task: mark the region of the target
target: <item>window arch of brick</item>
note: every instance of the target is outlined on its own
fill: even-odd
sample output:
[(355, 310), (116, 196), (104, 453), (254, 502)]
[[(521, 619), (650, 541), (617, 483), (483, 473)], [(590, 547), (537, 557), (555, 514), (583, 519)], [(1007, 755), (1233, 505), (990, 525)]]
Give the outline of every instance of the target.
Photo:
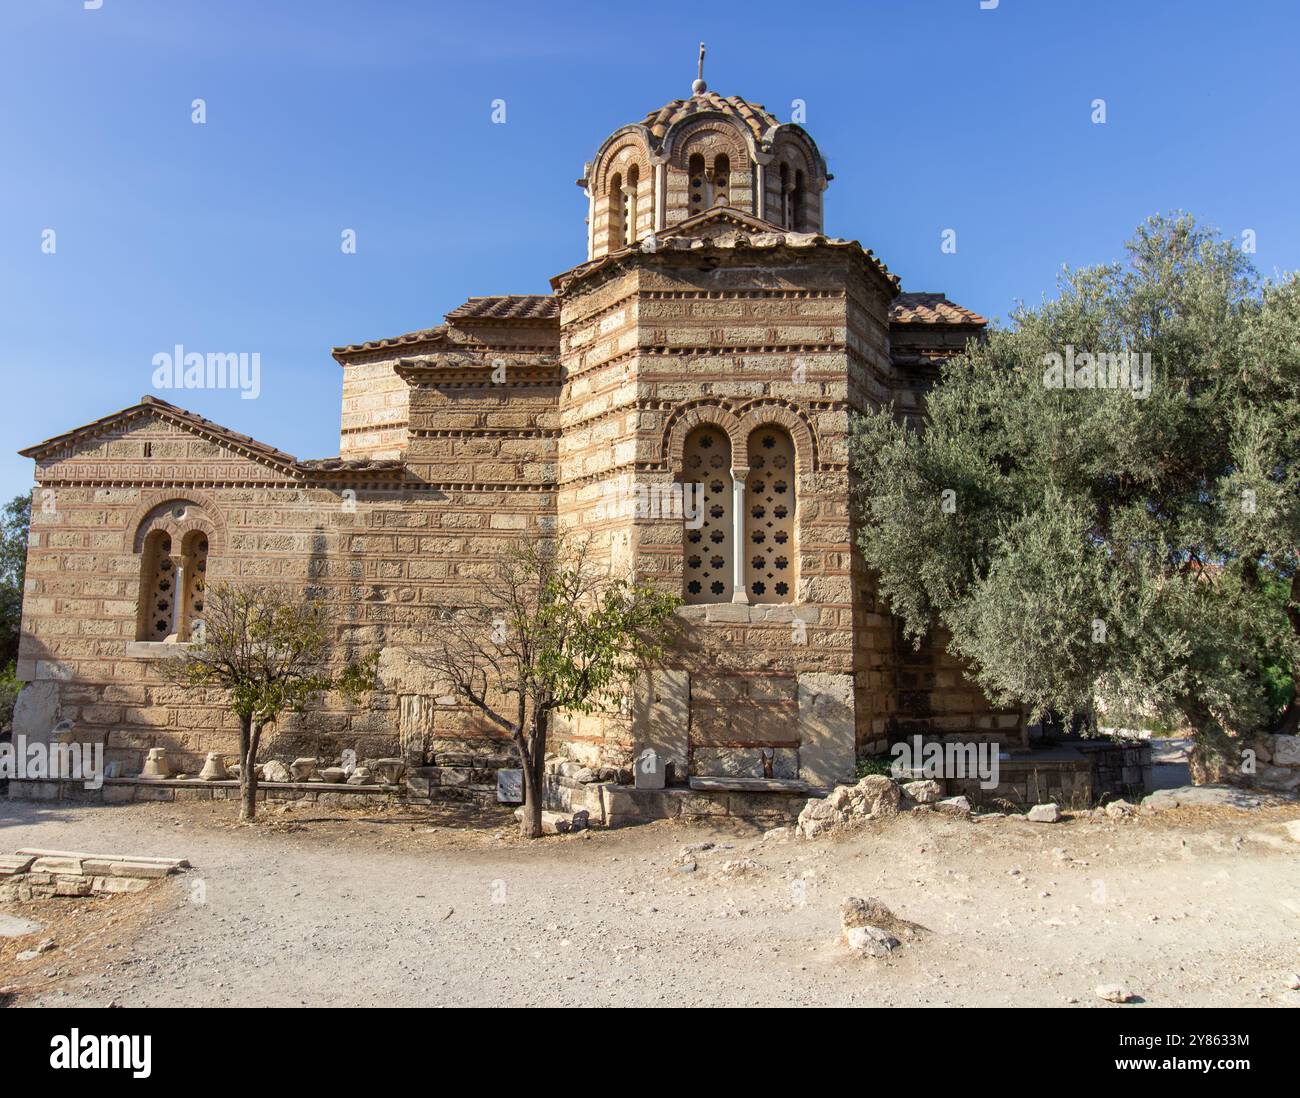
[(796, 467), (795, 447), (791, 435), (778, 424), (765, 424), (752, 431), (748, 438), (749, 469), (745, 491), (744, 539), (743, 544), (745, 587), (751, 603), (790, 603), (795, 601), (798, 584)]
[(209, 554), (217, 527), (202, 507), (188, 499), (174, 499), (154, 506), (139, 524), (132, 540), (139, 557), (139, 586), (136, 639), (144, 641), (187, 641), (196, 639), (205, 606)]

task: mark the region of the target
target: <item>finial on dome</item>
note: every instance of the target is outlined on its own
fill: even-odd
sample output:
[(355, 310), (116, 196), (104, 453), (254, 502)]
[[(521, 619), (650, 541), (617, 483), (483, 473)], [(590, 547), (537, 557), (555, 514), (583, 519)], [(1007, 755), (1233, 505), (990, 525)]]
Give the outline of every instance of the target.
[(698, 71), (698, 78), (693, 82), (692, 89), (693, 95), (700, 95), (707, 91), (707, 85), (704, 80), (703, 75), (703, 69), (705, 53), (705, 43), (701, 42), (699, 48)]

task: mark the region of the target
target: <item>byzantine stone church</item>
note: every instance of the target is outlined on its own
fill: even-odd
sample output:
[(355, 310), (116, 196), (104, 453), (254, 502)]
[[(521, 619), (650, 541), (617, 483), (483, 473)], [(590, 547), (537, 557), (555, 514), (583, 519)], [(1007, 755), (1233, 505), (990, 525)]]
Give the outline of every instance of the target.
[[(285, 583), (330, 599), (339, 654), (381, 650), (381, 687), (360, 710), (331, 706), (282, 722), (267, 747), (277, 754), (401, 755), (418, 765), (470, 759), (511, 765), (497, 733), (449, 696), (415, 657), (444, 614), (473, 599), (474, 583), (512, 541), (581, 536), (611, 570), (636, 573), (683, 595), (681, 640), (618, 712), (561, 720), (557, 747), (579, 764), (625, 766), (634, 753), (652, 746), (678, 776), (755, 777), (824, 787), (853, 776), (855, 755), (883, 751), (892, 738), (919, 732), (1023, 744), (1021, 715), (993, 710), (938, 643), (917, 652), (902, 640), (855, 548), (848, 441), (853, 413), (893, 402), (901, 416), (918, 417), (940, 361), (982, 335), (985, 320), (936, 293), (907, 293), (872, 250), (825, 232), (822, 200), (832, 176), (811, 135), (745, 99), (717, 95), (698, 79), (689, 98), (675, 100), (607, 136), (583, 169), (586, 259), (551, 279), (551, 294), (472, 296), (434, 326), (334, 349), (343, 389), (339, 456), (305, 461), (154, 397), (22, 451), (37, 464), (18, 676), (27, 681), (14, 731), (42, 739), (56, 726), (104, 743), (123, 775), (138, 773), (147, 749), (162, 745), (182, 767), (197, 770), (208, 751), (237, 752), (237, 727), (220, 698), (166, 684), (156, 664), (191, 641), (209, 581)], [(692, 513), (618, 503), (678, 498), (691, 485)]]

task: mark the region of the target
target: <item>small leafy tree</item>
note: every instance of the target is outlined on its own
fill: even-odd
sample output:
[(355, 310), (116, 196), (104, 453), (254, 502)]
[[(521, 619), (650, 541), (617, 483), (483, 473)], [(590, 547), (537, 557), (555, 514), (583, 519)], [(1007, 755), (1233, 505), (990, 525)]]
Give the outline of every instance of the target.
[(323, 600), (303, 597), (282, 587), (218, 584), (209, 591), (200, 637), (182, 657), (167, 664), (166, 673), (171, 680), (190, 687), (216, 687), (228, 692), (230, 706), (240, 721), (240, 819), (252, 820), (256, 813), (256, 762), (263, 730), (285, 712), (301, 713), (325, 691), (337, 690), (353, 705), (374, 687), (378, 658), (376, 653), (348, 663), (339, 671), (331, 670), (327, 612)]
[(0, 668), (5, 668), (16, 660), (20, 633), (26, 557), (29, 537), (31, 499), (30, 495), (18, 495), (0, 510)]
[[(904, 427), (889, 408), (857, 419), (851, 457), (860, 480), (859, 543), (894, 611), (917, 642), (937, 621), (993, 702), (1026, 705), (1032, 717), (1104, 709), (1112, 721), (1135, 714), (1194, 729), (1202, 749), (1223, 751), (1232, 736), (1296, 724), (1295, 683), (1300, 677), (1300, 280), (1293, 276), (1262, 286), (1241, 250), (1182, 216), (1150, 219), (1128, 245), (1128, 262), (1064, 273), (1058, 298), (1014, 314), (1010, 325), (944, 365), (923, 432)], [(1144, 382), (1143, 359), (1091, 362), (1083, 355), (1150, 355)]]
[(499, 562), (495, 573), (477, 580), (474, 606), (448, 614), (433, 645), (412, 655), (445, 680), (453, 694), (476, 709), (513, 740), (523, 769), (525, 800), (521, 832), (526, 839), (541, 836), (543, 770), (551, 718), (557, 710), (589, 714), (616, 704), (644, 666), (659, 658), (668, 639), (679, 598), (632, 579), (615, 578), (591, 562), (586, 541), (570, 549), (559, 539), (513, 547)]

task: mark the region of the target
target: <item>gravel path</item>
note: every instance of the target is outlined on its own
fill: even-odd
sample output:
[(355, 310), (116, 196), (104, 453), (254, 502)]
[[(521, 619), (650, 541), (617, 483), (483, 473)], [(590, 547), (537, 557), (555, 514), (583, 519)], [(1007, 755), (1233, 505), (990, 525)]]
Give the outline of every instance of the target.
[[(189, 857), (195, 869), (163, 885), (155, 911), (114, 956), (68, 967), (36, 1002), (141, 1005), (665, 1005), (1082, 1005), (1116, 1009), (1095, 999), (1095, 985), (1122, 982), (1151, 1005), (1300, 1005), (1285, 979), (1300, 966), (1300, 857), (1249, 837), (1264, 822), (1297, 818), (1300, 806), (1242, 811), (1178, 809), (1131, 821), (1087, 820), (1036, 826), (1014, 817), (975, 823), (928, 815), (874, 823), (848, 838), (805, 842), (764, 840), (759, 832), (664, 824), (523, 843), (503, 826), (468, 831), (430, 826), (427, 815), (271, 814), (255, 830), (233, 824), (227, 802), (77, 808), (0, 801), (0, 852), (26, 846)], [(838, 905), (848, 895), (876, 896), (930, 932), (883, 961), (853, 959), (838, 941)], [(706, 843), (693, 873), (673, 867), (685, 844)]]

